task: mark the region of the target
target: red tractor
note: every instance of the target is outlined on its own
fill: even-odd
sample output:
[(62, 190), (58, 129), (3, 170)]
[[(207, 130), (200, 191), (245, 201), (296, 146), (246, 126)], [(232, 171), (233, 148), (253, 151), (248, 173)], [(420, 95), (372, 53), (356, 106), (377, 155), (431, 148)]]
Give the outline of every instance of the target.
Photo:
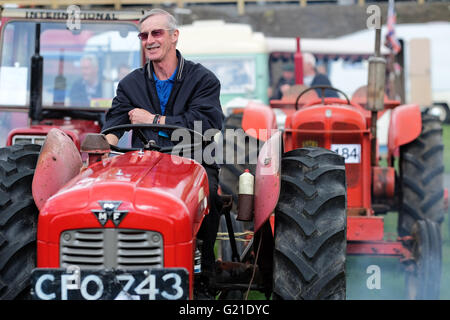
[[(301, 258), (309, 262), (322, 247), (328, 247), (328, 236), (345, 232), (347, 241), (346, 251), (348, 255), (361, 255), (398, 257), (405, 267), (407, 297), (413, 299), (439, 299), (442, 256), (442, 247), (440, 226), (444, 218), (443, 151), (442, 130), (440, 120), (427, 114), (422, 114), (418, 105), (400, 105), (399, 101), (389, 100), (384, 93), (385, 63), (377, 54), (369, 64), (369, 85), (356, 92), (351, 99), (338, 89), (327, 86), (310, 87), (296, 86), (298, 94), (279, 100), (272, 100), (268, 106), (250, 102), (244, 109), (236, 109), (226, 120), (226, 128), (243, 128), (249, 137), (246, 143), (234, 146), (242, 153), (259, 151), (249, 148), (253, 140), (266, 139), (260, 132), (270, 132), (278, 123), (282, 122), (284, 154), (281, 165), (281, 194), (275, 213), (275, 225), (280, 217), (285, 217), (291, 222), (281, 229), (284, 237), (291, 229), (299, 229), (306, 241), (317, 241), (301, 253)], [(330, 206), (330, 216), (333, 216), (334, 201), (344, 196), (343, 190), (332, 186), (332, 181), (326, 184), (328, 196), (312, 207), (304, 207), (300, 201), (314, 194), (308, 185), (317, 175), (316, 164), (299, 158), (299, 148), (320, 147), (334, 151), (345, 159), (347, 200), (345, 224), (336, 223), (341, 217), (329, 218), (330, 229), (325, 233), (316, 233), (316, 227), (324, 222), (314, 220), (314, 211), (326, 204)], [(388, 110), (392, 111), (389, 125), (387, 163), (380, 163), (376, 126), (378, 118)], [(233, 185), (246, 166), (226, 165), (222, 169), (221, 189), (233, 195), (238, 192)], [(391, 211), (398, 211), (398, 237), (395, 241), (385, 236), (383, 215)], [(300, 285), (288, 277), (275, 282), (275, 291), (293, 290)], [(288, 257), (284, 259), (285, 265), (274, 264), (274, 275), (294, 261)], [(342, 94), (341, 98), (323, 98), (325, 90), (333, 90)], [(294, 57), (297, 71), (302, 69), (300, 47)], [(293, 193), (298, 200), (285, 203), (284, 197), (285, 193)], [(236, 223), (242, 231), (247, 229), (246, 223)], [(300, 269), (303, 279), (306, 274), (314, 275), (313, 269), (308, 273)], [(275, 252), (284, 248), (275, 241)]]
[[(201, 257), (196, 235), (203, 218), (209, 211), (207, 175), (199, 162), (146, 141), (143, 149), (135, 150), (121, 146), (114, 149), (107, 144), (100, 130), (102, 107), (113, 94), (91, 99), (89, 107), (72, 106), (62, 84), (76, 81), (68, 76), (78, 68), (66, 68), (66, 59), (61, 59), (61, 50), (50, 50), (46, 56), (42, 40), (45, 32), (56, 27), (66, 32), (65, 18), (60, 11), (18, 10), (8, 13), (5, 9), (2, 16), (3, 35), (10, 28), (8, 39), (24, 36), (27, 41), (17, 40), (18, 45), (30, 44), (39, 39), (33, 49), (19, 50), (11, 56), (11, 68), (16, 67), (15, 56), (28, 62), (32, 55), (30, 99), (14, 110), (30, 110), (31, 127), (11, 131), (8, 141), (11, 145), (0, 150), (0, 299), (11, 299), (31, 296), (36, 299), (194, 299)], [(223, 212), (231, 245), (230, 259), (217, 260), (215, 277), (208, 287), (222, 298), (241, 297), (244, 292), (259, 290), (268, 298), (285, 299), (344, 299), (346, 295), (345, 262), (347, 253), (396, 255), (402, 257), (412, 270), (408, 281), (415, 298), (435, 297), (438, 289), (430, 277), (440, 274), (440, 236), (438, 223), (441, 218), (442, 198), (434, 180), (441, 179), (442, 143), (438, 124), (432, 119), (424, 121), (415, 106), (397, 106), (393, 111), (392, 128), (399, 128), (411, 114), (411, 134), (391, 130), (389, 166), (383, 169), (370, 163), (374, 134), (370, 129), (374, 122), (362, 105), (348, 99), (313, 99), (305, 103), (298, 99), (294, 102), (280, 101), (270, 105), (281, 107), (287, 116), (284, 132), (277, 130), (274, 110), (267, 106), (255, 105), (246, 107), (238, 124), (259, 144), (251, 167), (244, 163), (254, 174), (253, 208), (245, 215), (243, 202), (226, 195), (230, 189), (238, 189), (237, 181), (230, 186), (225, 174), (234, 167), (226, 161), (221, 168)], [(82, 29), (63, 33), (64, 38), (74, 36), (74, 46), (81, 51), (68, 56), (78, 58), (100, 43), (114, 43), (114, 35), (103, 37), (112, 28), (101, 22), (102, 32), (95, 34), (95, 19), (107, 16), (86, 14)], [(383, 242), (383, 218), (376, 215), (395, 206), (400, 206), (401, 240), (394, 242)], [(250, 225), (246, 248), (238, 252), (233, 225), (240, 226), (229, 214), (233, 205)], [(118, 28), (123, 23), (131, 28), (115, 34), (123, 40), (137, 33), (135, 16), (115, 14), (113, 21)], [(157, 125), (128, 125), (108, 130), (133, 130), (148, 129), (174, 131), (182, 128)], [(194, 142), (182, 146), (185, 152), (200, 150), (206, 138), (191, 130)], [(110, 67), (118, 67), (119, 56), (134, 62), (135, 55), (116, 49)], [(103, 72), (101, 78), (105, 83), (105, 92), (114, 87), (111, 73)], [(44, 61), (56, 60), (53, 73), (42, 70), (42, 56)], [(401, 172), (396, 174), (392, 164), (399, 147)], [(425, 173), (419, 186), (412, 184), (418, 172)], [(45, 78), (47, 74), (52, 74), (49, 99)], [(419, 156), (416, 152), (423, 149), (424, 141), (432, 149)], [(408, 207), (422, 210), (415, 216)], [(18, 143), (44, 142), (44, 146)], [(142, 56), (138, 50), (137, 61), (142, 62)], [(16, 21), (23, 22), (25, 26), (15, 25)], [(227, 144), (224, 154), (230, 155)], [(107, 64), (99, 70), (109, 70)]]
[[(64, 299), (191, 299), (199, 297), (195, 293), (201, 258), (197, 232), (204, 216), (209, 211), (207, 174), (201, 164), (170, 148), (160, 147), (147, 141), (144, 148), (136, 150), (120, 145), (114, 149), (107, 144), (103, 134), (116, 130), (183, 130), (195, 138), (193, 142), (183, 145), (183, 152), (203, 150), (205, 139), (199, 133), (172, 126), (150, 125), (129, 125), (111, 128), (100, 135), (102, 116), (114, 92), (113, 69), (118, 69), (120, 60), (142, 63), (142, 53), (133, 51), (133, 42), (126, 42), (129, 37), (136, 39), (138, 14), (122, 13), (80, 12), (82, 29), (68, 29), (66, 12), (25, 9), (21, 10), (4, 10), (2, 14), (2, 41), (10, 41), (8, 48), (3, 50), (2, 63), (6, 63), (12, 79), (17, 79), (12, 89), (31, 93), (28, 101), (23, 101), (14, 96), (10, 97), (15, 104), (2, 107), (3, 112), (24, 112), (29, 110), (31, 126), (12, 130), (9, 134), (6, 147), (0, 150), (0, 299), (32, 298), (45, 300)], [(251, 212), (255, 222), (249, 246), (241, 258), (233, 244), (233, 259), (217, 261), (216, 275), (207, 289), (227, 299), (232, 293), (259, 290), (269, 297), (292, 299), (345, 298), (346, 206), (345, 170), (343, 157), (323, 148), (302, 148), (286, 153), (283, 158), (283, 181), (288, 179), (294, 188), (280, 188), (281, 132), (270, 133), (259, 152), (254, 183), (254, 208)], [(87, 106), (74, 104), (68, 87), (76, 81), (80, 57), (93, 52), (100, 56), (99, 76), (103, 86), (101, 96), (92, 98)], [(228, 223), (230, 239), (234, 237), (230, 212), (232, 198), (222, 193), (223, 213)], [(30, 87), (24, 86), (19, 74), (30, 71)], [(309, 217), (297, 216), (298, 208), (305, 208)], [(276, 206), (279, 213), (274, 221), (272, 214)]]

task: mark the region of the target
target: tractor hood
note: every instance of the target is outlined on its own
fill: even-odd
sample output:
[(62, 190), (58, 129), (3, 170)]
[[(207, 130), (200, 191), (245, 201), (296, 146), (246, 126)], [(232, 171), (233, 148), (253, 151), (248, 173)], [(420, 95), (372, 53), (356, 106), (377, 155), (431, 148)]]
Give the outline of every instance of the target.
[[(87, 228), (118, 228), (139, 229), (158, 231), (165, 235), (164, 244), (184, 242), (192, 240), (207, 209), (207, 200), (209, 191), (206, 172), (202, 166), (193, 160), (154, 151), (140, 152), (136, 151), (108, 158), (89, 167), (70, 181), (54, 195), (48, 199), (40, 212), (38, 238), (54, 243), (58, 242), (59, 235), (54, 230), (80, 229)], [(118, 216), (117, 221), (112, 218), (102, 222), (98, 217), (99, 212), (105, 212), (107, 207), (112, 205)]]
[(370, 113), (369, 113), (361, 107), (357, 106), (352, 106), (340, 104), (330, 104), (328, 105), (316, 105), (303, 108), (295, 113), (292, 118), (291, 123), (291, 128), (297, 128), (325, 130), (365, 130), (367, 121), (366, 118), (370, 118)]

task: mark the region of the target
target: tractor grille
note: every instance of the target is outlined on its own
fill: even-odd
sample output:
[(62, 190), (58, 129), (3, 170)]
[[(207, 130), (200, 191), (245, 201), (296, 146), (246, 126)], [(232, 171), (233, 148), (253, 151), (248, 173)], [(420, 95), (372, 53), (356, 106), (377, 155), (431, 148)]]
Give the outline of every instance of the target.
[[(356, 125), (351, 123), (337, 121), (335, 122), (334, 122), (332, 127), (334, 131), (335, 130), (357, 130), (361, 129)], [(356, 134), (352, 134), (354, 138), (355, 135)]]
[(76, 265), (83, 269), (133, 269), (154, 268), (163, 267), (163, 240), (161, 234), (157, 232), (127, 229), (119, 229), (106, 228), (102, 229), (89, 229), (69, 230), (62, 233), (60, 240), (60, 268), (66, 268), (71, 265)]
[(302, 123), (297, 129), (304, 130), (311, 130), (318, 131), (317, 133), (313, 132), (303, 132), (297, 135), (297, 146), (301, 148), (306, 147), (324, 147), (324, 134), (319, 130), (324, 130), (324, 124), (321, 122), (310, 122), (306, 123)]

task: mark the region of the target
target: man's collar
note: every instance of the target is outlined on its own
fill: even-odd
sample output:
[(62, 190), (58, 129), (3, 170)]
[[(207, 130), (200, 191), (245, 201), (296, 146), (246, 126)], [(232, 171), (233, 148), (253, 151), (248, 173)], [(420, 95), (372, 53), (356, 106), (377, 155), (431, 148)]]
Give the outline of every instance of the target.
[[(173, 73), (167, 80), (169, 80), (172, 82), (174, 82), (177, 74), (178, 68), (178, 66), (177, 66)], [(153, 72), (152, 74), (155, 80), (160, 81), (154, 71)], [(166, 80), (162, 80), (162, 81), (166, 81)]]
[[(176, 69), (177, 71), (176, 79), (177, 81), (181, 79), (183, 74), (184, 63), (184, 59), (178, 49), (176, 49), (176, 53), (178, 61), (178, 64)], [(147, 63), (147, 71), (149, 79), (153, 81), (154, 80), (155, 80), (153, 76), (154, 70), (153, 65), (150, 60)]]

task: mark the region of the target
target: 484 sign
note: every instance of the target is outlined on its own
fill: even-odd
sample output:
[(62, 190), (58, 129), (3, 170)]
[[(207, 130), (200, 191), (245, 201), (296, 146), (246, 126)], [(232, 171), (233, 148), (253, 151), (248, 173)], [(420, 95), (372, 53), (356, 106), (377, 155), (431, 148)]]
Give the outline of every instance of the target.
[(335, 152), (344, 158), (346, 164), (351, 163), (360, 163), (361, 161), (361, 145), (359, 144), (332, 144), (331, 147), (331, 151)]

